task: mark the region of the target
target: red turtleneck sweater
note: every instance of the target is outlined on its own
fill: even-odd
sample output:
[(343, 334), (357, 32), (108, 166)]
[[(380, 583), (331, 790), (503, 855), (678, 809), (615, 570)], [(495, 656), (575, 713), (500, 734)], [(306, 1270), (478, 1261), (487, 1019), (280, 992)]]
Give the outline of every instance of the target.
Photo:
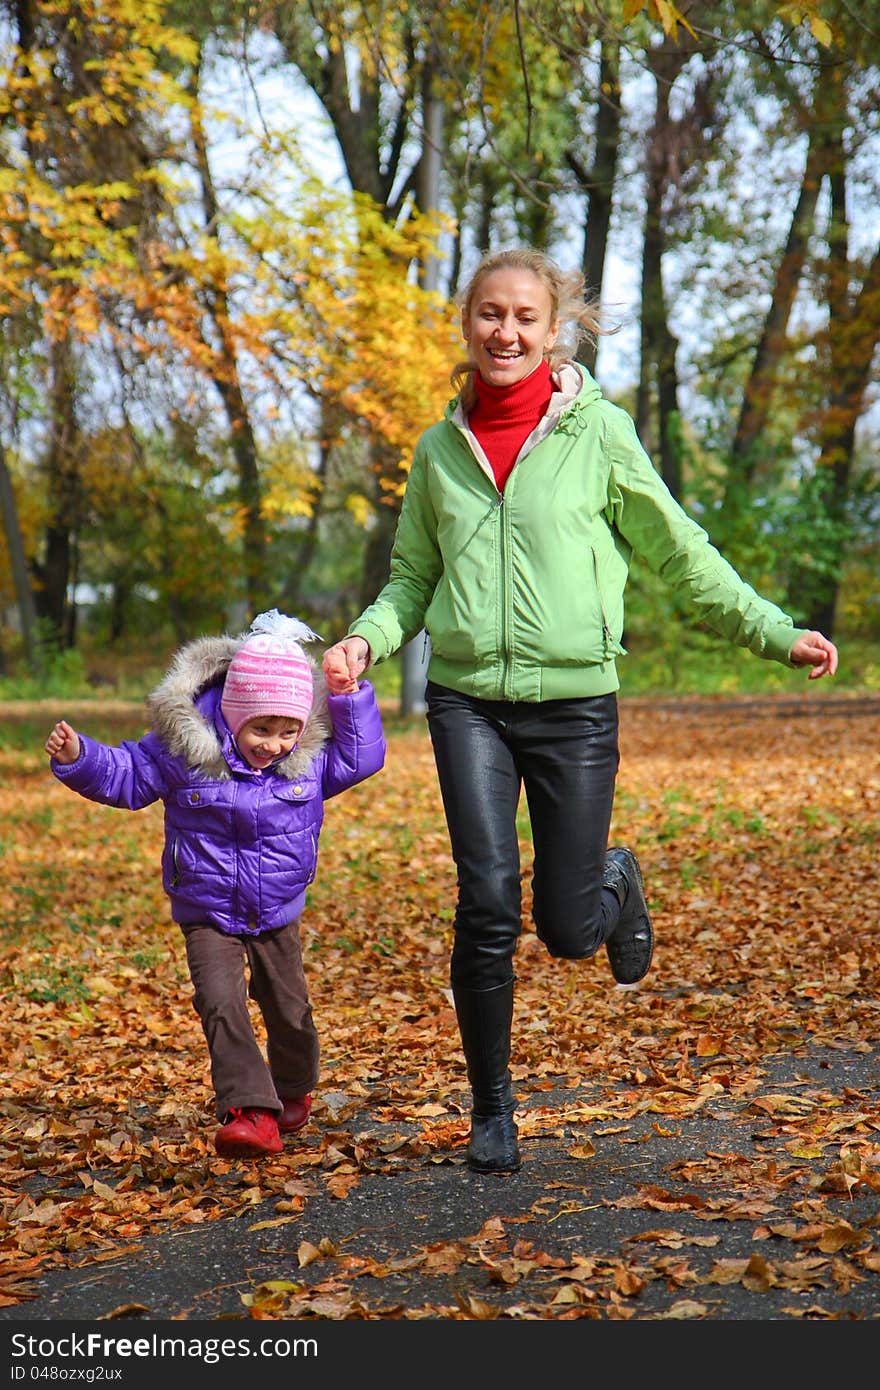
[(498, 489), (502, 492), (523, 443), (546, 412), (554, 389), (547, 362), (543, 361), (530, 375), (511, 386), (499, 387), (485, 383), (477, 371), (474, 375), (476, 401), (468, 417), (468, 425), (483, 449), (492, 467)]

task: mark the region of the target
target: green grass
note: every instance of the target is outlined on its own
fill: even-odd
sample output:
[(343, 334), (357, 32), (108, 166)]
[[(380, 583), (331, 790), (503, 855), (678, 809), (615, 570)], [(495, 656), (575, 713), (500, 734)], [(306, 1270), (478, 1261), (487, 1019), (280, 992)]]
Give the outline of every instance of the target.
[[(690, 695), (791, 694), (802, 693), (808, 682), (807, 669), (792, 669), (777, 662), (757, 657), (747, 650), (697, 632), (683, 630), (680, 639), (652, 644), (644, 640), (630, 642), (627, 656), (618, 662), (622, 693), (636, 695)], [(835, 638), (839, 651), (839, 669), (832, 679), (820, 682), (823, 692), (855, 694), (880, 691), (880, 643), (844, 635)]]
[(31, 753), (49, 762), (43, 746), (55, 722), (63, 717), (76, 728), (100, 741), (113, 744), (126, 739), (139, 739), (147, 732), (148, 723), (142, 702), (122, 705), (116, 702), (106, 706), (94, 699), (85, 704), (77, 698), (59, 698), (36, 705), (28, 698), (11, 702), (0, 717), (0, 753)]
[[(843, 636), (839, 637), (840, 665), (834, 679), (809, 683), (806, 670), (793, 670), (697, 632), (682, 630), (676, 639), (663, 642), (630, 641), (629, 654), (618, 661), (622, 695), (663, 697), (759, 695), (763, 694), (799, 696), (810, 690), (836, 696), (880, 693), (880, 643)], [(155, 684), (156, 672), (151, 670), (142, 693), (106, 695), (84, 690), (77, 675), (66, 689), (57, 672), (51, 688), (28, 687), (20, 681), (0, 680), (0, 701), (10, 704), (0, 720), (0, 751), (42, 753), (43, 745), (54, 722), (62, 717), (99, 740), (112, 743), (142, 737), (148, 727), (143, 696)], [(379, 699), (392, 708), (387, 724), (389, 733), (423, 725), (423, 715), (399, 716), (392, 707), (400, 698), (401, 672), (399, 655), (368, 672)]]
[[(628, 654), (618, 661), (622, 695), (691, 696), (716, 696), (744, 694), (802, 694), (809, 683), (806, 669), (792, 669), (697, 630), (674, 626), (658, 633), (655, 641), (640, 635), (627, 638)], [(823, 693), (848, 694), (877, 693), (880, 689), (880, 642), (842, 634), (836, 638), (840, 659), (837, 675), (818, 684)], [(367, 672), (379, 698), (388, 702), (401, 699), (401, 666), (399, 654)], [(810, 682), (810, 689), (817, 689), (817, 682)]]

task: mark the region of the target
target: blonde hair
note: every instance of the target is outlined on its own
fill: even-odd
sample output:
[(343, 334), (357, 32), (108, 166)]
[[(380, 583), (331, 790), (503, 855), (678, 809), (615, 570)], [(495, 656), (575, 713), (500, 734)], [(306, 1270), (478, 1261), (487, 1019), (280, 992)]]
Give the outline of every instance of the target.
[[(585, 341), (595, 342), (601, 331), (599, 300), (586, 294), (584, 276), (578, 271), (565, 271), (545, 253), (529, 247), (518, 247), (485, 253), (465, 286), (455, 298), (463, 319), (469, 318), (478, 287), (486, 276), (502, 269), (525, 270), (534, 275), (547, 289), (551, 302), (551, 323), (559, 322), (559, 331), (555, 342), (544, 355), (552, 372), (573, 360), (581, 343)], [(469, 410), (475, 398), (473, 377), (477, 365), (469, 358), (456, 365), (451, 374), (452, 386), (461, 393), (462, 404)]]

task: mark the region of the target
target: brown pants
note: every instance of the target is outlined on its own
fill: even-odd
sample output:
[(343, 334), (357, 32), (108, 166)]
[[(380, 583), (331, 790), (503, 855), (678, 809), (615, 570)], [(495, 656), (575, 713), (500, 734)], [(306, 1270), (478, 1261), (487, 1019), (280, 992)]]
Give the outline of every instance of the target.
[[(297, 922), (257, 936), (231, 936), (208, 924), (182, 925), (196, 1011), (200, 1018), (209, 1050), (217, 1117), (222, 1121), (231, 1108), (260, 1108), (279, 1113), (283, 1098), (305, 1095), (313, 1089), (319, 1076), (319, 1043), (311, 1012), (303, 968), (299, 926)], [(253, 1029), (247, 1001), (248, 995), (259, 1007), (267, 1030), (267, 1065)], [(245, 961), (250, 973), (246, 980)]]

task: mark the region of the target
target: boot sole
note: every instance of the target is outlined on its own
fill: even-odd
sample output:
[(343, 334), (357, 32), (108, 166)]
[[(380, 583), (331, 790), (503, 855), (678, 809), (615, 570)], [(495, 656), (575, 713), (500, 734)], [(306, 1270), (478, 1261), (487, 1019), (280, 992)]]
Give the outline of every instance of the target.
[(233, 1143), (215, 1147), (218, 1156), (232, 1158), (256, 1158), (274, 1156), (282, 1152), (282, 1145), (276, 1149), (248, 1145), (244, 1143), (238, 1144)]
[(620, 849), (626, 849), (630, 855), (637, 879), (641, 898), (645, 905), (645, 914), (650, 940), (648, 959), (643, 970), (637, 975), (630, 979), (621, 979), (615, 971), (610, 952), (606, 942), (606, 952), (608, 956), (614, 978), (616, 983), (626, 986), (638, 983), (648, 974), (653, 960), (654, 944), (654, 937), (653, 924), (647, 905), (642, 876), (638, 860), (633, 851), (622, 845)]
[(277, 1148), (247, 1148), (244, 1143), (233, 1148), (218, 1148), (217, 1153), (218, 1158), (274, 1158), (282, 1152)]
[(517, 1161), (515, 1165), (482, 1165), (467, 1159), (467, 1165), (470, 1171), (481, 1174), (508, 1174), (520, 1171), (522, 1166), (521, 1161)]

